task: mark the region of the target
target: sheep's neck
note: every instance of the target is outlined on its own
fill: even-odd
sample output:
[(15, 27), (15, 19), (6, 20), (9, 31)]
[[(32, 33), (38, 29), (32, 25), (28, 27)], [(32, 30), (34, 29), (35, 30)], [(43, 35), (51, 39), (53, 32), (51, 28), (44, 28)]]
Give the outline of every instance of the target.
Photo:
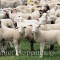
[(39, 28), (38, 31), (34, 33), (34, 37), (37, 42), (39, 42), (40, 41), (42, 36)]

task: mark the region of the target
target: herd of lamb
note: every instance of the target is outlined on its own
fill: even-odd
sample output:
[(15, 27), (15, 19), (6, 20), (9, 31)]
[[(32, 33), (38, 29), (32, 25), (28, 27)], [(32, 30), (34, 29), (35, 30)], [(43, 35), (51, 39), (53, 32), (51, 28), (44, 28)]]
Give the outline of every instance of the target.
[[(5, 8), (1, 8), (0, 11), (0, 45), (1, 49), (0, 50), (3, 52), (5, 52), (5, 50), (7, 47), (8, 43), (11, 45), (13, 43), (15, 48), (16, 54), (17, 57), (20, 53), (21, 55), (21, 41), (24, 39), (22, 38), (27, 38), (25, 39), (29, 40), (31, 48), (31, 50), (34, 50), (34, 47), (33, 46), (35, 42), (39, 42), (40, 44), (40, 57), (43, 57), (44, 49), (45, 45), (51, 46), (50, 47), (52, 50), (55, 42), (56, 43), (57, 42), (60, 46), (60, 4), (58, 3), (54, 4), (50, 4), (52, 5), (46, 3), (42, 4), (38, 4), (36, 0), (34, 3), (28, 5), (26, 4), (24, 5), (20, 4), (22, 5), (17, 5), (17, 7), (13, 6), (14, 7), (10, 7), (9, 4), (7, 9), (7, 7)], [(5, 5), (1, 6), (2, 7)], [(5, 0), (1, 0), (3, 1)]]

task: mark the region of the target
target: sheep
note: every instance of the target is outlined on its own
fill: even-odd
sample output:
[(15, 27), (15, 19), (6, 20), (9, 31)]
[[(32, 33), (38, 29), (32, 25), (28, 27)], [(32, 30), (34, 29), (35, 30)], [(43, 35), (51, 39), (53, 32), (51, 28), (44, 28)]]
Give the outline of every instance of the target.
[[(60, 30), (60, 24), (51, 24), (53, 25), (49, 24), (44, 24), (46, 25), (39, 25), (41, 26), (40, 29), (43, 30)], [(50, 50), (53, 50), (54, 45), (50, 45)]]
[[(40, 43), (40, 57), (42, 58), (43, 57), (43, 53), (45, 45), (45, 43), (48, 44), (53, 44), (57, 42), (60, 46), (60, 30), (53, 30), (43, 31), (39, 29), (41, 27), (38, 25), (33, 25), (32, 28), (32, 32), (34, 36), (34, 39), (35, 41)], [(52, 34), (52, 35), (51, 36), (51, 34)]]
[(2, 26), (4, 25), (5, 26), (11, 28), (15, 28), (14, 25), (14, 24), (11, 19), (0, 19)]
[(23, 38), (25, 30), (24, 25), (22, 22), (20, 26), (19, 24), (19, 28), (17, 29), (8, 28), (4, 26), (1, 28), (2, 32), (1, 31), (2, 35), (1, 38), (5, 40), (7, 42), (13, 42), (14, 44), (15, 49), (16, 53), (16, 56), (20, 55), (18, 54), (21, 53), (21, 50), (18, 49), (20, 48), (19, 45), (20, 44), (19, 41), (20, 43), (22, 38)]

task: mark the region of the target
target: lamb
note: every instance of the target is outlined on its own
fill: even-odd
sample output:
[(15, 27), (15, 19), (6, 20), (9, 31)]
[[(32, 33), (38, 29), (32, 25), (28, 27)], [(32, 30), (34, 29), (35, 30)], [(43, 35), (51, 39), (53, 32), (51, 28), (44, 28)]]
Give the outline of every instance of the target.
[[(43, 55), (45, 44), (53, 44), (57, 42), (60, 46), (60, 30), (55, 30), (43, 31), (39, 29), (41, 27), (38, 25), (33, 25), (32, 28), (33, 26), (32, 30), (33, 36), (34, 34), (34, 39), (35, 41), (40, 43), (40, 56), (42, 59)], [(51, 34), (52, 34), (52, 35), (51, 36)]]

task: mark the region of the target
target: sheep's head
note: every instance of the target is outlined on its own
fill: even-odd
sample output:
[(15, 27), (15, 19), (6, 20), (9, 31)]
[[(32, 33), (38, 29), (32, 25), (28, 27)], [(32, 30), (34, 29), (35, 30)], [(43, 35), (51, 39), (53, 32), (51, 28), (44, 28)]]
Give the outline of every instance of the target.
[(40, 24), (31, 24), (33, 25), (28, 25), (32, 27), (32, 34), (37, 33), (40, 27)]
[(16, 22), (20, 22), (24, 20), (21, 16), (20, 14), (17, 14), (14, 20)]
[(18, 29), (20, 33), (25, 33), (25, 24), (21, 22), (22, 23), (17, 24)]

